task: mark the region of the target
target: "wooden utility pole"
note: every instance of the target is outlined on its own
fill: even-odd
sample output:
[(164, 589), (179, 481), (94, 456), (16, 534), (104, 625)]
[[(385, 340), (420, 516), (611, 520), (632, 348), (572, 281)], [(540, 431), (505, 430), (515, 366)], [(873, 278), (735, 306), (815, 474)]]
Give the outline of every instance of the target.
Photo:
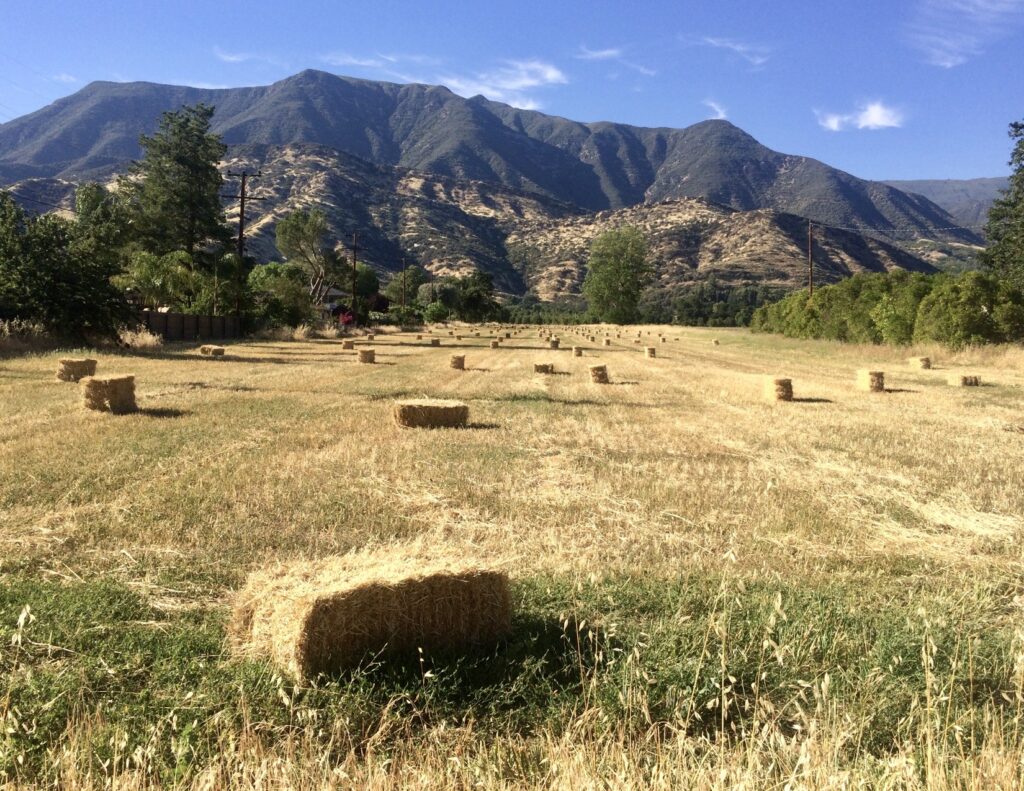
[(402, 283), (402, 314), (404, 318), (404, 314), (406, 305), (406, 282), (407, 266), (406, 261), (403, 257), (402, 264), (403, 262)]
[(808, 219), (808, 273), (809, 297), (813, 295), (814, 286), (812, 249), (813, 241), (813, 233), (811, 221)]
[[(253, 174), (244, 170), (239, 173), (228, 171), (226, 175), (230, 177), (239, 177), (241, 181), (239, 194), (227, 197), (239, 200), (239, 225), (236, 249), (238, 259), (237, 276), (236, 313), (240, 313), (240, 306), (239, 302), (241, 290), (241, 280), (244, 269), (245, 235), (245, 213), (246, 201), (263, 200), (265, 198), (255, 198), (247, 195), (247, 179), (252, 178), (260, 178), (262, 174), (261, 170)], [(215, 303), (216, 301), (216, 284), (215, 286)]]
[(354, 323), (357, 319), (356, 298), (357, 272), (357, 265), (358, 241), (357, 232), (353, 232), (352, 237), (352, 278), (351, 282), (352, 310)]

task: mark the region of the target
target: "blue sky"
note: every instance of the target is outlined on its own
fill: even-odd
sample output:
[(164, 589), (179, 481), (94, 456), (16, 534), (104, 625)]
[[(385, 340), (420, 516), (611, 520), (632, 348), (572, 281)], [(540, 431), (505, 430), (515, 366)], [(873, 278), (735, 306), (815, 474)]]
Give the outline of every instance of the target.
[(650, 0), (581, 3), (562, 0), (493, 0), (434, 2), (201, 2), (0, 0), (0, 122), (30, 112), (95, 80), (137, 80), (206, 86), (262, 85), (310, 67), (370, 79), (440, 83), (465, 96), (480, 93), (497, 100), (579, 120), (609, 120), (648, 126), (685, 126), (707, 118), (725, 117), (776, 150), (815, 157), (865, 178), (963, 178), (1006, 174), (1010, 147), (1008, 122), (1024, 119), (1024, 0), (781, 0), (693, 2)]

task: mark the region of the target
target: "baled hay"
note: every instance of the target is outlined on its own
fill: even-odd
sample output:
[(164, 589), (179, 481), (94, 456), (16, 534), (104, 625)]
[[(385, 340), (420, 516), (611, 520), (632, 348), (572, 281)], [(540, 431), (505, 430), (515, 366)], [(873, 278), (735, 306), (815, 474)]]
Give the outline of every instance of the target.
[(657, 352), (655, 347), (645, 347), (645, 358), (651, 359), (656, 357)]
[(489, 345), (491, 349), (495, 349), (499, 348), (500, 344), (501, 343), (497, 340), (491, 340), (489, 344)]
[(932, 366), (931, 359), (928, 357), (913, 357), (908, 359), (908, 362), (911, 368), (923, 370), (929, 370)]
[(554, 349), (559, 349), (560, 340), (557, 338), (549, 338), (549, 348)]
[(505, 332), (504, 334), (504, 338), (507, 339), (511, 339), (512, 335), (512, 333), (510, 332)]
[(981, 386), (981, 377), (977, 375), (954, 375), (949, 378), (949, 384), (959, 387), (977, 387)]
[(606, 365), (591, 365), (589, 369), (591, 377), (591, 382), (599, 384), (609, 384), (609, 379)]
[(366, 364), (375, 364), (375, 349), (360, 349), (358, 352), (358, 362)]
[(583, 357), (583, 348), (579, 346), (572, 346), (572, 353), (574, 357)]
[(77, 382), (85, 377), (90, 377), (95, 375), (97, 364), (97, 360), (86, 358), (79, 359), (65, 358), (59, 360), (56, 376), (58, 380), (69, 382)]
[(200, 355), (209, 356), (225, 356), (225, 351), (224, 347), (215, 345), (205, 344), (200, 347)]
[(859, 390), (870, 392), (885, 392), (885, 381), (884, 372), (878, 371), (871, 371), (866, 369), (862, 369), (857, 371), (857, 386)]
[(506, 573), (459, 560), (372, 556), (368, 558), (332, 558), (311, 563), (297, 562), (274, 571), (252, 573), (235, 599), (229, 633), (235, 649), (245, 657), (269, 659), (302, 681), (357, 665), (362, 660), (386, 651), (418, 658), (417, 649), (457, 649), (468, 646), (493, 644), (511, 631), (511, 601)]
[(452, 355), (450, 358), (450, 368), (458, 370), (464, 370), (465, 366), (465, 355)]
[(366, 338), (368, 342), (371, 342), (375, 340), (375, 333), (369, 332), (371, 333), (367, 333)]
[(443, 428), (463, 427), (468, 422), (469, 408), (465, 403), (452, 400), (417, 399), (399, 401), (394, 404), (394, 416), (397, 423), (404, 427)]
[(342, 340), (342, 350), (354, 350), (354, 340)]
[(611, 346), (612, 342), (610, 338), (605, 338), (603, 342), (604, 347), (605, 346)]
[(423, 339), (423, 335), (422, 334), (418, 334), (415, 336), (416, 340), (421, 340)]
[(463, 336), (461, 335), (455, 335), (455, 340), (459, 341), (463, 340)]
[(480, 337), (480, 332), (475, 332), (473, 333), (474, 337)]
[(720, 345), (720, 341), (717, 339), (713, 339), (712, 341), (712, 345), (716, 346)]
[(666, 336), (662, 336), (661, 338), (661, 342), (664, 343), (665, 343), (669, 340), (668, 339)]
[(793, 393), (792, 380), (788, 378), (780, 378), (765, 376), (763, 386), (764, 396), (767, 400), (774, 401), (793, 401)]
[(554, 364), (546, 363), (534, 363), (534, 372), (537, 374), (554, 374)]
[(97, 411), (108, 411), (114, 414), (125, 414), (136, 411), (134, 375), (127, 375), (118, 377), (86, 377), (80, 380), (83, 403), (86, 408)]

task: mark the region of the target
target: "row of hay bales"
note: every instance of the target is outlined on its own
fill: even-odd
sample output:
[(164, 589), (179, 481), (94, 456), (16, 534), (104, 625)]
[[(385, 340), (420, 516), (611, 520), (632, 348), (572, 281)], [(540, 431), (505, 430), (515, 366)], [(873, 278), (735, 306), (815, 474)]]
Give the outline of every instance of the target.
[[(763, 391), (766, 399), (776, 401), (792, 401), (794, 398), (792, 380), (788, 378), (771, 376), (764, 376)], [(856, 372), (855, 384), (858, 390), (871, 393), (887, 393), (885, 376), (885, 372), (867, 369), (861, 369)], [(962, 387), (976, 387), (981, 385), (981, 377), (976, 375), (952, 374), (947, 380), (951, 386)]]

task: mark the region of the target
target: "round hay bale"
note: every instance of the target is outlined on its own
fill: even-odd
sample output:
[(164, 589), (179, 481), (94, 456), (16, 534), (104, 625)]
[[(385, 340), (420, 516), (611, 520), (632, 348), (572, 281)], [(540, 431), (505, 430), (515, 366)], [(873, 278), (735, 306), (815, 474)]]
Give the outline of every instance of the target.
[(977, 387), (981, 386), (981, 377), (977, 375), (967, 375), (957, 374), (949, 377), (949, 384), (958, 387)]
[(554, 365), (549, 363), (534, 363), (534, 372), (537, 374), (554, 374)]
[(858, 389), (868, 392), (885, 392), (885, 372), (862, 369), (857, 371), (857, 385)]
[(451, 355), (450, 360), (450, 368), (457, 370), (465, 370), (465, 355)]
[(359, 363), (368, 364), (375, 364), (375, 349), (359, 349), (357, 355)]
[(397, 424), (404, 427), (423, 428), (448, 428), (465, 426), (468, 420), (469, 408), (467, 404), (452, 400), (422, 399), (397, 401), (394, 406), (394, 416)]
[(557, 338), (550, 338), (548, 343), (550, 349), (559, 349), (560, 340)]
[(657, 351), (656, 347), (650, 346), (645, 348), (645, 358), (650, 359), (656, 358)]
[(69, 382), (77, 382), (86, 377), (91, 377), (95, 375), (97, 364), (96, 360), (88, 358), (63, 358), (58, 360), (58, 366), (56, 377), (59, 380)]
[(610, 380), (608, 374), (606, 365), (592, 365), (588, 367), (591, 377), (591, 382), (599, 384), (608, 384)]
[(572, 346), (572, 355), (575, 357), (583, 357), (583, 348), (579, 346)]
[(342, 350), (354, 350), (354, 340), (342, 340)]
[(926, 357), (912, 357), (907, 360), (911, 368), (921, 370), (930, 370), (932, 366), (931, 359), (925, 356)]
[(491, 340), (489, 344), (489, 345), (491, 349), (495, 349), (499, 348), (500, 344), (501, 343), (497, 340)]
[(788, 378), (780, 378), (767, 376), (764, 378), (763, 387), (764, 396), (767, 400), (774, 401), (793, 401), (793, 393), (792, 380)]
[(85, 377), (80, 380), (80, 385), (83, 398), (83, 405), (88, 409), (99, 411), (108, 411), (114, 414), (127, 414), (137, 410), (135, 395), (134, 375), (111, 377)]
[(441, 346), (441, 339), (439, 338), (431, 338), (430, 341), (430, 345), (433, 347), (437, 347)]

